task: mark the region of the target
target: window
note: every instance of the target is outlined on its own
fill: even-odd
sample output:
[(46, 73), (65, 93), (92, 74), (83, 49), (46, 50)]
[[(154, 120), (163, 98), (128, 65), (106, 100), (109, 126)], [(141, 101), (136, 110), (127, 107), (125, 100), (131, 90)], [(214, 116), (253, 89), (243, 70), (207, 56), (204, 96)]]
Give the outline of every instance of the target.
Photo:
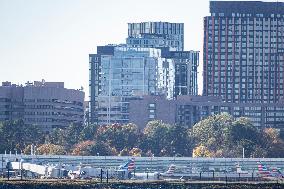
[(155, 108), (155, 104), (154, 103), (150, 103), (149, 106), (149, 108)]
[(150, 119), (154, 119), (155, 117), (155, 115), (151, 114), (149, 116)]

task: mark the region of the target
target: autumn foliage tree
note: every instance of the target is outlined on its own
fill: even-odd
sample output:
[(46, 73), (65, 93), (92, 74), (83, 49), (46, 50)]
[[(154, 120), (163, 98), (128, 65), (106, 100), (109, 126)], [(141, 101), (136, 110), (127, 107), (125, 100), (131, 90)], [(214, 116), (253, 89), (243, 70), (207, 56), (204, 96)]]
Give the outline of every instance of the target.
[(113, 155), (117, 155), (117, 153), (116, 149), (111, 147), (106, 143), (96, 141), (92, 141), (88, 140), (89, 141), (84, 141), (77, 144), (76, 144), (72, 150), (72, 155), (93, 156), (99, 155), (106, 156)]
[(197, 147), (201, 146), (205, 147), (209, 152), (204, 154), (210, 154), (210, 157), (242, 157), (242, 152), (244, 148), (245, 152), (245, 157), (266, 157), (273, 153), (269, 152), (269, 147), (273, 147), (273, 143), (281, 145), (278, 135), (271, 131), (267, 132), (257, 129), (248, 118), (242, 117), (235, 120), (233, 117), (226, 113), (222, 113), (222, 114), (210, 116), (194, 125), (190, 133), (194, 138)]
[(40, 145), (37, 149), (37, 154), (42, 155), (65, 155), (66, 153), (66, 151), (65, 151), (63, 146), (52, 144), (42, 144), (44, 145)]
[(284, 142), (282, 138), (281, 139), (279, 130), (272, 128), (267, 128), (263, 130), (264, 135), (266, 139), (267, 155), (267, 157), (279, 158), (283, 158), (284, 156)]
[(47, 136), (41, 131), (39, 126), (29, 126), (25, 125), (20, 121), (0, 123), (0, 152), (6, 150), (23, 150), (26, 154), (30, 154), (30, 144), (36, 145), (38, 154), (51, 154), (94, 155), (146, 156), (150, 157), (159, 156), (177, 156), (210, 157), (242, 157), (242, 152), (245, 148), (245, 157), (284, 157), (284, 142), (281, 138), (278, 130), (271, 128), (262, 129), (256, 128), (248, 118), (243, 117), (235, 118), (226, 113), (210, 116), (200, 121), (193, 126), (173, 125), (165, 123), (159, 120), (150, 121), (142, 131), (136, 125), (131, 123), (123, 125), (115, 124), (100, 126), (94, 124), (84, 125), (72, 124), (66, 128), (59, 128), (55, 129)]

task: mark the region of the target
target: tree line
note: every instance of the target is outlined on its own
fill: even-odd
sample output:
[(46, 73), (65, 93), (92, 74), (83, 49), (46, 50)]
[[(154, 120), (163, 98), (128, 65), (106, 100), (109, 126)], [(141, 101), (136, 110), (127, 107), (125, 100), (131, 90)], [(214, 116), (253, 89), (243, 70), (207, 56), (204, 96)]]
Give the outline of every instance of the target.
[(226, 113), (213, 115), (197, 123), (192, 127), (177, 125), (170, 125), (158, 120), (148, 122), (144, 129), (140, 130), (136, 125), (131, 123), (123, 125), (115, 124), (104, 126), (99, 126), (94, 124), (90, 124), (85, 126), (73, 124), (64, 129), (55, 129), (48, 134), (42, 132), (38, 126), (25, 126), (22, 121), (4, 122), (0, 123), (0, 153), (12, 151), (16, 151), (28, 154), (30, 153), (31, 144), (37, 145), (36, 154), (71, 155), (95, 155), (106, 156), (110, 155), (131, 156), (165, 156), (210, 157), (242, 157), (244, 148), (245, 157), (253, 157), (257, 158), (266, 157), (273, 157), (277, 158), (284, 157), (284, 142), (278, 130), (271, 128), (260, 129), (256, 128), (248, 118), (243, 117), (235, 119), (230, 115)]

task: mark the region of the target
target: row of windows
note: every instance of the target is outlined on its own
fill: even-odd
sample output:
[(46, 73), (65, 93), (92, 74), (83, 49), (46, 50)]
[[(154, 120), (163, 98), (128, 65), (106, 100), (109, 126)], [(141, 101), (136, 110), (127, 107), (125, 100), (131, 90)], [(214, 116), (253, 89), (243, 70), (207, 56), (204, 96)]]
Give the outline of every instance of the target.
[(80, 106), (84, 104), (82, 102), (74, 101), (65, 100), (55, 99), (24, 99), (24, 102), (42, 102), (40, 103), (45, 102), (52, 102), (66, 104), (80, 105)]
[(11, 102), (11, 99), (7, 98), (0, 98), (0, 102)]
[(65, 123), (76, 122), (76, 120), (72, 120), (72, 121), (66, 119), (62, 119), (46, 118), (25, 118), (25, 121), (30, 122), (52, 122), (61, 123)]
[[(257, 14), (253, 17), (251, 17), (251, 14), (246, 14), (232, 13), (232, 17), (220, 18), (215, 18), (214, 20), (215, 22), (213, 23), (217, 24), (219, 20), (220, 19), (224, 25), (226, 19), (227, 19), (232, 22), (233, 21), (235, 21), (237, 23), (245, 23), (249, 22), (250, 23), (254, 21), (255, 20), (257, 22), (281, 22), (279, 23), (283, 22), (283, 19), (277, 19), (282, 17), (280, 16), (282, 15), (278, 14), (277, 15), (271, 14), (271, 18), (267, 17), (263, 17), (263, 14)], [(209, 23), (212, 24), (212, 21), (214, 17), (215, 15), (215, 13), (212, 13), (212, 15), (213, 17), (208, 19)], [(218, 17), (219, 16), (220, 17), (224, 16), (224, 13), (219, 13)], [(233, 18), (235, 17), (244, 17), (242, 18)], [(284, 18), (284, 15), (281, 16)], [(276, 17), (278, 18), (274, 18), (274, 16)], [(249, 18), (250, 17), (252, 18)], [(262, 18), (259, 18), (260, 17)]]
[(24, 108), (29, 109), (58, 109), (65, 110), (84, 111), (82, 110), (84, 109), (75, 107), (63, 106), (58, 106), (54, 105), (56, 106), (48, 105), (26, 105), (26, 107)]

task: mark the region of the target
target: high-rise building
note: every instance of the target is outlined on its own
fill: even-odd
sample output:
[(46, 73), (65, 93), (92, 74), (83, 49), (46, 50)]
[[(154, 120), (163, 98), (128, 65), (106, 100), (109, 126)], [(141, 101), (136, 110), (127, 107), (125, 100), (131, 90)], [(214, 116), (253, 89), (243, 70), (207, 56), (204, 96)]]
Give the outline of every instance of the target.
[(32, 83), (28, 81), (25, 86), (12, 84), (9, 82), (3, 82), (0, 88), (0, 121), (4, 121), (23, 120), (25, 125), (37, 125), (47, 132), (54, 128), (63, 128), (68, 126), (72, 123), (77, 124), (83, 124), (84, 116), (83, 104), (84, 100), (84, 92), (79, 90), (69, 89), (64, 88), (64, 82), (54, 82), (36, 81)]
[(120, 123), (124, 124), (129, 122), (129, 100), (145, 95), (162, 95), (169, 99), (176, 98), (177, 95), (197, 95), (197, 67), (199, 63), (199, 51), (183, 51), (184, 45), (184, 23), (154, 22), (143, 22), (141, 23), (128, 23), (128, 37), (125, 44), (121, 45), (110, 45), (97, 47), (97, 54), (89, 54), (90, 82), (90, 121), (100, 124)]
[(283, 98), (284, 86), (284, 2), (241, 1), (210, 1), (210, 10), (211, 16), (204, 17), (204, 54), (203, 58), (204, 62), (203, 67), (203, 95), (210, 96), (221, 96), (223, 101), (232, 102), (273, 103), (277, 103), (279, 99)]
[(174, 64), (175, 68), (174, 72), (175, 72), (174, 76), (175, 80), (174, 85), (174, 97), (176, 97), (179, 95), (197, 95), (198, 93), (197, 73), (197, 69), (199, 65), (199, 51), (169, 51), (168, 48), (163, 48), (162, 51), (162, 57), (165, 58), (170, 59)]
[(169, 47), (171, 51), (183, 51), (184, 49), (184, 23), (180, 23), (158, 22), (142, 22), (140, 23), (129, 23), (128, 26), (128, 37), (126, 43), (131, 46), (134, 47), (147, 47), (151, 48), (164, 47)]
[(170, 99), (173, 98), (174, 92), (174, 69), (173, 61), (161, 57), (161, 49), (151, 48), (132, 47), (122, 46), (103, 46), (97, 48), (97, 54), (90, 54), (90, 101), (91, 122), (96, 122), (99, 124), (122, 123), (129, 123), (128, 113), (129, 99), (134, 98), (137, 96), (155, 94), (162, 94), (166, 96)]

